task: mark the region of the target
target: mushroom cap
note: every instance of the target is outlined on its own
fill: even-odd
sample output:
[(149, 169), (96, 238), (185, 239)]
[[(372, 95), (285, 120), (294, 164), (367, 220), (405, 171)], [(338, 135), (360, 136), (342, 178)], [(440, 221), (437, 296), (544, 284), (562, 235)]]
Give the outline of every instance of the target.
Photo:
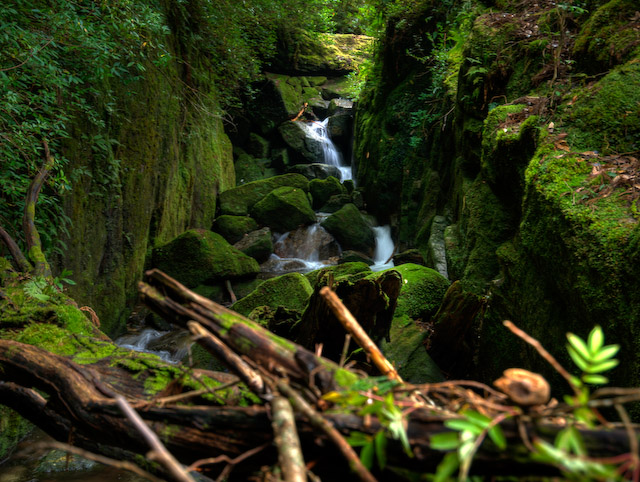
[(515, 368), (511, 368), (504, 371), (502, 377), (494, 381), (494, 385), (511, 399), (515, 403), (522, 406), (529, 406), (545, 404), (550, 399), (550, 387), (547, 381), (540, 375), (524, 369)]

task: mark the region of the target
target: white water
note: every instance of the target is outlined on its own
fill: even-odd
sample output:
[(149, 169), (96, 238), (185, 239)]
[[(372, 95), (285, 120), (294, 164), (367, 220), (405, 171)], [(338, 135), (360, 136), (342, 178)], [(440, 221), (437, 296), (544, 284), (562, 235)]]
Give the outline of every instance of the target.
[(114, 341), (118, 346), (140, 352), (155, 354), (165, 361), (173, 364), (177, 363), (183, 359), (187, 352), (187, 347), (182, 347), (173, 352), (166, 350), (155, 350), (148, 348), (154, 342), (171, 333), (167, 331), (159, 331), (150, 328), (146, 328), (139, 333), (125, 335)]
[(322, 121), (315, 121), (303, 124), (306, 126), (307, 135), (321, 144), (323, 151), (325, 164), (337, 167), (340, 171), (340, 181), (352, 180), (352, 170), (350, 166), (344, 165), (342, 156), (330, 138), (327, 127), (329, 119), (328, 117)]
[(373, 227), (376, 241), (376, 246), (374, 254), (374, 265), (370, 266), (372, 271), (381, 271), (393, 267), (394, 264), (391, 258), (394, 253), (395, 246), (391, 237), (391, 229), (389, 225)]

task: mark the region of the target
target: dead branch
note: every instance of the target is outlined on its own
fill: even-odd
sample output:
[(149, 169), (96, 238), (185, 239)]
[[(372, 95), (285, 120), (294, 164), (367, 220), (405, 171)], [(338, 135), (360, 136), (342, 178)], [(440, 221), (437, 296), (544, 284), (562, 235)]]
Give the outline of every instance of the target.
[(336, 295), (330, 288), (325, 286), (320, 290), (320, 294), (328, 304), (334, 314), (339, 320), (347, 331), (363, 349), (382, 373), (390, 379), (402, 382), (401, 378), (391, 363), (386, 358), (353, 316)]
[(122, 396), (118, 395), (116, 399), (118, 405), (122, 411), (140, 433), (152, 449), (147, 455), (150, 460), (158, 462), (164, 466), (177, 482), (196, 482), (186, 471), (160, 441), (157, 435), (145, 424), (143, 420)]
[(307, 479), (304, 461), (299, 439), (296, 428), (294, 414), (290, 403), (287, 398), (280, 396), (276, 396), (271, 403), (273, 420), (272, 425), (274, 432), (274, 441), (278, 449), (279, 457), (279, 464), (283, 474), (284, 482), (305, 482)]
[(22, 272), (27, 273), (31, 272), (32, 267), (20, 249), (17, 244), (4, 228), (0, 225), (0, 240), (4, 243), (13, 259), (14, 265), (17, 270)]

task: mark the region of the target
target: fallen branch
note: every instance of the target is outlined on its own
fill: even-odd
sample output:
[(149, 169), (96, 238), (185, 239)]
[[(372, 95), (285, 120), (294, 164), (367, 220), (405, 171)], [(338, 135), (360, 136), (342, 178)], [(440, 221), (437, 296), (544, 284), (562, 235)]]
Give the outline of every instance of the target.
[(284, 482), (304, 482), (307, 480), (306, 473), (306, 469), (300, 444), (296, 428), (293, 411), (288, 399), (281, 396), (276, 396), (271, 403), (273, 420), (272, 425), (274, 432), (274, 441), (278, 449), (280, 467), (283, 473)]

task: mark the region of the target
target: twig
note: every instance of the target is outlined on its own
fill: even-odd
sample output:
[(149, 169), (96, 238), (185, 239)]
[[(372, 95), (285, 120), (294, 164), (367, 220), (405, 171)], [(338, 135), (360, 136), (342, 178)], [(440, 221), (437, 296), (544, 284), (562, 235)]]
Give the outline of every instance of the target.
[(194, 321), (189, 321), (187, 325), (192, 334), (196, 335), (196, 341), (201, 341), (203, 346), (222, 361), (231, 369), (235, 371), (242, 380), (258, 397), (263, 397), (269, 392), (261, 376), (254, 370), (239, 356), (228, 347), (217, 337), (212, 333), (204, 328), (201, 324)]
[(392, 380), (403, 381), (391, 363), (387, 360), (379, 349), (334, 292), (326, 286), (320, 290), (320, 296), (324, 298), (331, 310), (347, 331), (352, 335), (354, 339), (363, 349), (382, 373)]
[(263, 450), (271, 445), (271, 442), (267, 442), (244, 453), (235, 458), (231, 459), (226, 455), (221, 455), (217, 457), (210, 458), (204, 459), (199, 460), (191, 464), (187, 469), (189, 471), (193, 471), (204, 465), (209, 465), (216, 464), (221, 462), (225, 462), (230, 465), (235, 465)]
[(619, 415), (621, 420), (623, 423), (628, 434), (630, 450), (632, 459), (632, 466), (633, 474), (632, 478), (633, 482), (638, 482), (639, 475), (640, 453), (637, 436), (634, 432), (630, 418), (625, 408), (621, 404), (616, 404), (615, 408)]
[(164, 466), (175, 480), (181, 482), (196, 482), (179, 463), (161, 442), (156, 434), (145, 424), (143, 420), (137, 413), (121, 395), (116, 395), (115, 399), (118, 405), (127, 418), (131, 421), (151, 448), (151, 451), (146, 456), (151, 460), (156, 461)]
[(209, 387), (197, 390), (193, 390), (188, 392), (178, 394), (171, 396), (160, 398), (154, 401), (162, 405), (191, 398), (210, 393), (223, 390), (238, 384), (241, 380), (233, 380), (233, 381), (226, 383), (216, 387), (210, 388)]
[(34, 451), (43, 450), (57, 450), (73, 454), (88, 460), (90, 460), (119, 469), (126, 470), (134, 473), (139, 476), (155, 482), (162, 482), (162, 480), (145, 471), (141, 468), (132, 462), (115, 460), (98, 454), (93, 453), (72, 445), (54, 441), (37, 443), (31, 446), (30, 450)]
[(331, 423), (324, 418), (303, 399), (299, 393), (294, 390), (284, 381), (281, 380), (277, 382), (277, 389), (289, 399), (294, 409), (307, 417), (312, 425), (326, 433), (329, 438), (337, 447), (348, 461), (352, 468), (363, 482), (376, 482), (376, 480), (370, 472), (362, 463), (353, 449)]
[(25, 64), (34, 55), (41, 50), (47, 47), (54, 39), (50, 38), (42, 47), (38, 48), (34, 48), (30, 53), (26, 59), (22, 62), (14, 66), (2, 69), (0, 69), (0, 72), (4, 72), (16, 69), (20, 67)]
[(535, 348), (538, 352), (568, 383), (576, 395), (579, 395), (579, 392), (573, 383), (571, 375), (560, 364), (540, 343), (539, 341), (532, 337), (522, 330), (517, 327), (509, 320), (505, 320), (502, 324), (506, 327), (513, 333)]
[(345, 336), (345, 338), (341, 355), (339, 363), (339, 366), (343, 367), (346, 361), (348, 353), (348, 349), (351, 341), (351, 336), (348, 332)]
[(283, 474), (283, 478), (285, 482), (306, 482), (306, 470), (304, 460), (296, 427), (294, 414), (290, 403), (288, 399), (277, 395), (271, 403), (272, 417), (272, 425), (274, 433), (274, 442), (278, 449), (280, 467)]
[(230, 280), (226, 279), (228, 280), (225, 280), (225, 286), (228, 292), (230, 297), (231, 303), (235, 303), (237, 301), (237, 297), (234, 292), (232, 288), (232, 286)]

